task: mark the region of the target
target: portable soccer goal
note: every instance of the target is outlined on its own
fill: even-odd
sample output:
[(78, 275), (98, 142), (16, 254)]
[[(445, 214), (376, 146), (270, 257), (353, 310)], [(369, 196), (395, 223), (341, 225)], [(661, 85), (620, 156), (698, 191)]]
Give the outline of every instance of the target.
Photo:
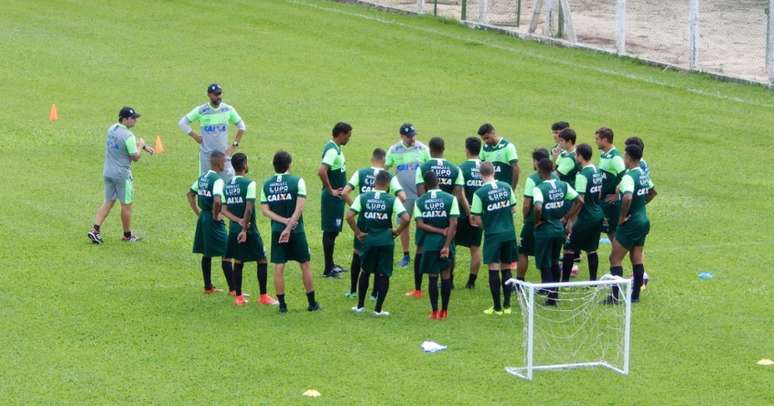
[(523, 366), (505, 368), (508, 373), (532, 381), (534, 371), (595, 367), (603, 367), (628, 376), (629, 364), (631, 321), (631, 280), (606, 274), (600, 280), (556, 283), (531, 283), (512, 279), (508, 281), (515, 289), (523, 319)]

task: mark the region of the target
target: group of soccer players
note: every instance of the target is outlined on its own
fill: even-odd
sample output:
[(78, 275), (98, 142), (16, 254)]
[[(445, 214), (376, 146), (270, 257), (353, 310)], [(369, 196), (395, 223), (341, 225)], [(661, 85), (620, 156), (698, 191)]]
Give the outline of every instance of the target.
[[(359, 169), (348, 180), (343, 149), (352, 137), (352, 125), (337, 122), (323, 148), (318, 174), (322, 187), (320, 201), (325, 277), (338, 278), (345, 270), (333, 262), (335, 243), (345, 221), (354, 233), (350, 286), (346, 296), (358, 299), (352, 311), (362, 314), (372, 274), (375, 316), (389, 316), (383, 308), (394, 267), (394, 239), (400, 235), (403, 254), (398, 266), (405, 267), (410, 263), (408, 227), (412, 218), (415, 222), (414, 287), (406, 295), (420, 298), (425, 273), (433, 320), (448, 318), (457, 245), (470, 249), (470, 270), (466, 288), (474, 288), (481, 262), (487, 265), (492, 306), (483, 313), (493, 315), (511, 314), (511, 285), (507, 283), (515, 269), (517, 279), (524, 280), (528, 268), (529, 256), (533, 256), (543, 282), (568, 281), (582, 250), (586, 252), (590, 279), (596, 279), (599, 265), (597, 251), (602, 231), (611, 240), (610, 274), (623, 276), (622, 264), (627, 251), (631, 258), (634, 279), (632, 301), (638, 302), (644, 274), (643, 246), (650, 227), (645, 207), (656, 195), (647, 164), (642, 159), (644, 144), (637, 136), (627, 139), (624, 155), (613, 144), (613, 130), (602, 127), (595, 132), (595, 143), (600, 152), (599, 166), (592, 165), (593, 149), (589, 144), (576, 145), (576, 134), (567, 122), (556, 122), (551, 128), (555, 144), (550, 150), (541, 148), (532, 151), (533, 172), (525, 179), (521, 212), (522, 226), (518, 239), (514, 220), (520, 172), (515, 144), (499, 136), (491, 123), (480, 126), (477, 136), (465, 139), (466, 161), (458, 165), (444, 159), (445, 143), (441, 137), (430, 138), (427, 146), (416, 140), (417, 130), (409, 123), (400, 126), (400, 141), (388, 149), (374, 148), (370, 167)], [(221, 88), (216, 83), (208, 87), (209, 102), (195, 109), (180, 120), (179, 127), (201, 145), (200, 174), (186, 196), (197, 218), (193, 252), (200, 254), (205, 294), (221, 291), (213, 285), (211, 275), (212, 257), (219, 257), (228, 288), (238, 306), (246, 303), (242, 282), (245, 263), (256, 262), (261, 304), (277, 304), (281, 313), (287, 312), (284, 277), (285, 264), (290, 260), (300, 263), (309, 312), (322, 309), (315, 296), (303, 215), (307, 192), (304, 179), (292, 173), (292, 156), (280, 150), (273, 157), (274, 174), (260, 185), (248, 177), (248, 156), (235, 152), (246, 127), (234, 108), (221, 102)], [(263, 241), (255, 224), (258, 198), (262, 215), (271, 220), (270, 260), (274, 266), (275, 299), (267, 293), (268, 267)], [(559, 291), (545, 290), (546, 305), (558, 305)], [(236, 140), (228, 147), (228, 123), (238, 126)], [(618, 303), (617, 290), (605, 302)], [(198, 121), (201, 136), (189, 126)], [(99, 224), (94, 224), (100, 243)], [(231, 220), (227, 231), (224, 218)], [(90, 237), (96, 243), (93, 228)]]

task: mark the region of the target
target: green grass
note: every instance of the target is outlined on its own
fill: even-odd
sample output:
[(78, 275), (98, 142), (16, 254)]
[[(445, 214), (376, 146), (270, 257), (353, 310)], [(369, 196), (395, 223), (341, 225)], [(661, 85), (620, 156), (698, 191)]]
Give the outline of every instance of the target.
[[(754, 365), (762, 357), (774, 358), (771, 276), (772, 265), (771, 166), (774, 97), (762, 88), (719, 82), (701, 76), (667, 72), (609, 56), (524, 42), (427, 18), (406, 16), (319, 0), (117, 2), (11, 0), (0, 15), (0, 74), (4, 102), (0, 112), (0, 189), (4, 190), (0, 226), (0, 376), (0, 403), (113, 402), (403, 404), (482, 403), (645, 404), (772, 404), (774, 369)], [(411, 282), (410, 271), (397, 270), (386, 306), (395, 315), (385, 321), (350, 314), (351, 302), (341, 297), (349, 281), (316, 280), (318, 296), (326, 308), (319, 315), (306, 313), (297, 267), (287, 271), (291, 312), (283, 318), (270, 308), (236, 308), (224, 297), (203, 297), (197, 258), (190, 251), (195, 220), (183, 196), (196, 175), (197, 147), (176, 128), (177, 119), (204, 100), (205, 85), (216, 80), (225, 87), (224, 100), (236, 106), (249, 127), (242, 149), (251, 157), (252, 176), (260, 179), (271, 173), (267, 159), (280, 147), (296, 155), (295, 169), (315, 191), (319, 154), (334, 121), (347, 120), (356, 128), (346, 152), (350, 170), (366, 165), (370, 149), (395, 143), (399, 124), (412, 121), (425, 141), (436, 134), (446, 138), (449, 158), (462, 161), (462, 140), (487, 120), (517, 145), (526, 172), (529, 150), (549, 144), (548, 124), (559, 119), (570, 120), (584, 142), (592, 142), (593, 129), (606, 124), (619, 135), (641, 134), (660, 195), (649, 209), (653, 226), (647, 244), (647, 268), (652, 284), (634, 312), (631, 374), (625, 377), (603, 370), (539, 373), (531, 384), (509, 376), (502, 368), (521, 359), (521, 317), (490, 319), (480, 313), (489, 303), (485, 276), (475, 291), (454, 291), (450, 319), (443, 323), (425, 321), (428, 304), (403, 297)], [(143, 113), (135, 132), (149, 140), (160, 134), (169, 152), (134, 165), (137, 190), (134, 229), (146, 239), (138, 245), (122, 245), (117, 210), (104, 226), (105, 246), (91, 247), (85, 235), (102, 198), (103, 133), (125, 103)], [(311, 193), (306, 216), (316, 276), (321, 262), (318, 195)], [(447, 352), (426, 356), (417, 347), (426, 338), (450, 345)], [(348, 263), (351, 231), (339, 238), (337, 263)], [(50, 124), (46, 117), (51, 103), (56, 103), (62, 120)], [(318, 389), (324, 397), (310, 402), (300, 395), (306, 388)], [(714, 272), (714, 280), (699, 281), (700, 271)], [(467, 267), (467, 254), (460, 255), (461, 270)], [(253, 272), (246, 279), (255, 292)]]

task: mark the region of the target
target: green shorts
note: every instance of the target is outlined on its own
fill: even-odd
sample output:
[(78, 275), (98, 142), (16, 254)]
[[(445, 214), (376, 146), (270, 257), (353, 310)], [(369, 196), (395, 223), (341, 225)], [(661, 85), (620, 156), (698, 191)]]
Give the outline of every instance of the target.
[(134, 193), (133, 182), (132, 178), (124, 179), (119, 179), (104, 177), (104, 200), (107, 202), (117, 200), (122, 204), (127, 205), (133, 203)]
[(363, 242), (362, 242), (356, 237), (355, 236), (353, 243), (353, 249), (356, 253), (361, 254), (363, 249)]
[(500, 263), (509, 265), (513, 262), (518, 260), (518, 248), (516, 240), (504, 240), (501, 238), (484, 238), (483, 259), (484, 264)]
[(527, 256), (534, 256), (534, 222), (525, 222), (521, 228), (519, 244), (519, 254)]
[(552, 233), (542, 233), (537, 230), (535, 231), (534, 247), (536, 267), (539, 269), (548, 269), (559, 263), (559, 258), (564, 240), (563, 236), (556, 236)]
[(630, 219), (618, 227), (615, 236), (616, 241), (628, 250), (638, 246), (644, 246), (646, 238), (650, 228), (650, 224), (648, 220), (640, 221)]
[(333, 197), (325, 190), (324, 190), (321, 197), (321, 230), (327, 232), (341, 232), (342, 228), (345, 208), (345, 203), (343, 199)]
[(453, 263), (453, 255), (450, 251), (449, 257), (445, 258), (440, 258), (440, 251), (425, 251), (422, 255), (420, 266), (421, 273), (436, 274), (450, 269)]
[(224, 221), (214, 221), (210, 210), (206, 210), (200, 212), (197, 222), (193, 247), (193, 253), (197, 253), (209, 257), (222, 257), (226, 251), (226, 245), (227, 235)]
[(230, 232), (228, 236), (226, 248), (225, 258), (232, 259), (242, 262), (266, 261), (266, 257), (261, 236), (256, 230), (250, 230), (247, 234), (247, 240), (241, 244), (237, 240), (239, 232)]
[(481, 246), (483, 232), (480, 227), (474, 227), (470, 225), (468, 218), (464, 217), (458, 219), (455, 237), (455, 243), (458, 245), (468, 247), (474, 246), (479, 247)]
[(600, 237), (602, 229), (602, 221), (594, 223), (577, 223), (573, 226), (571, 234), (565, 243), (565, 249), (575, 252), (584, 251), (589, 252), (593, 252), (598, 249)]
[(360, 252), (361, 265), (364, 272), (371, 274), (382, 274), (387, 276), (391, 276), (393, 271), (394, 247), (394, 244), (392, 245), (387, 245), (371, 247), (367, 245), (362, 248)]
[(279, 239), (281, 232), (273, 231), (271, 239), (271, 262), (277, 264), (283, 264), (289, 261), (296, 261), (300, 263), (310, 262), (310, 252), (305, 233), (304, 232), (292, 233), (290, 239), (287, 243), (280, 244)]
[(602, 231), (606, 233), (615, 233), (617, 228), (620, 215), (620, 200), (613, 203), (603, 203), (602, 206), (603, 212), (605, 217), (603, 221), (603, 226)]

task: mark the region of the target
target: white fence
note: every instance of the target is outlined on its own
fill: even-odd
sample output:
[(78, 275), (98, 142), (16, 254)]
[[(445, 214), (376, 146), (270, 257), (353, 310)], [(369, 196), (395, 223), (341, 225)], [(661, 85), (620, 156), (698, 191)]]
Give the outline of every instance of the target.
[(768, 9), (774, 9), (774, 0), (353, 0), (360, 2), (414, 13), (431, 14), (463, 21), (469, 25), (501, 29), (522, 37), (557, 40), (567, 45), (589, 48), (632, 57), (668, 66), (765, 84), (771, 87), (774, 82), (774, 13), (769, 13)]

